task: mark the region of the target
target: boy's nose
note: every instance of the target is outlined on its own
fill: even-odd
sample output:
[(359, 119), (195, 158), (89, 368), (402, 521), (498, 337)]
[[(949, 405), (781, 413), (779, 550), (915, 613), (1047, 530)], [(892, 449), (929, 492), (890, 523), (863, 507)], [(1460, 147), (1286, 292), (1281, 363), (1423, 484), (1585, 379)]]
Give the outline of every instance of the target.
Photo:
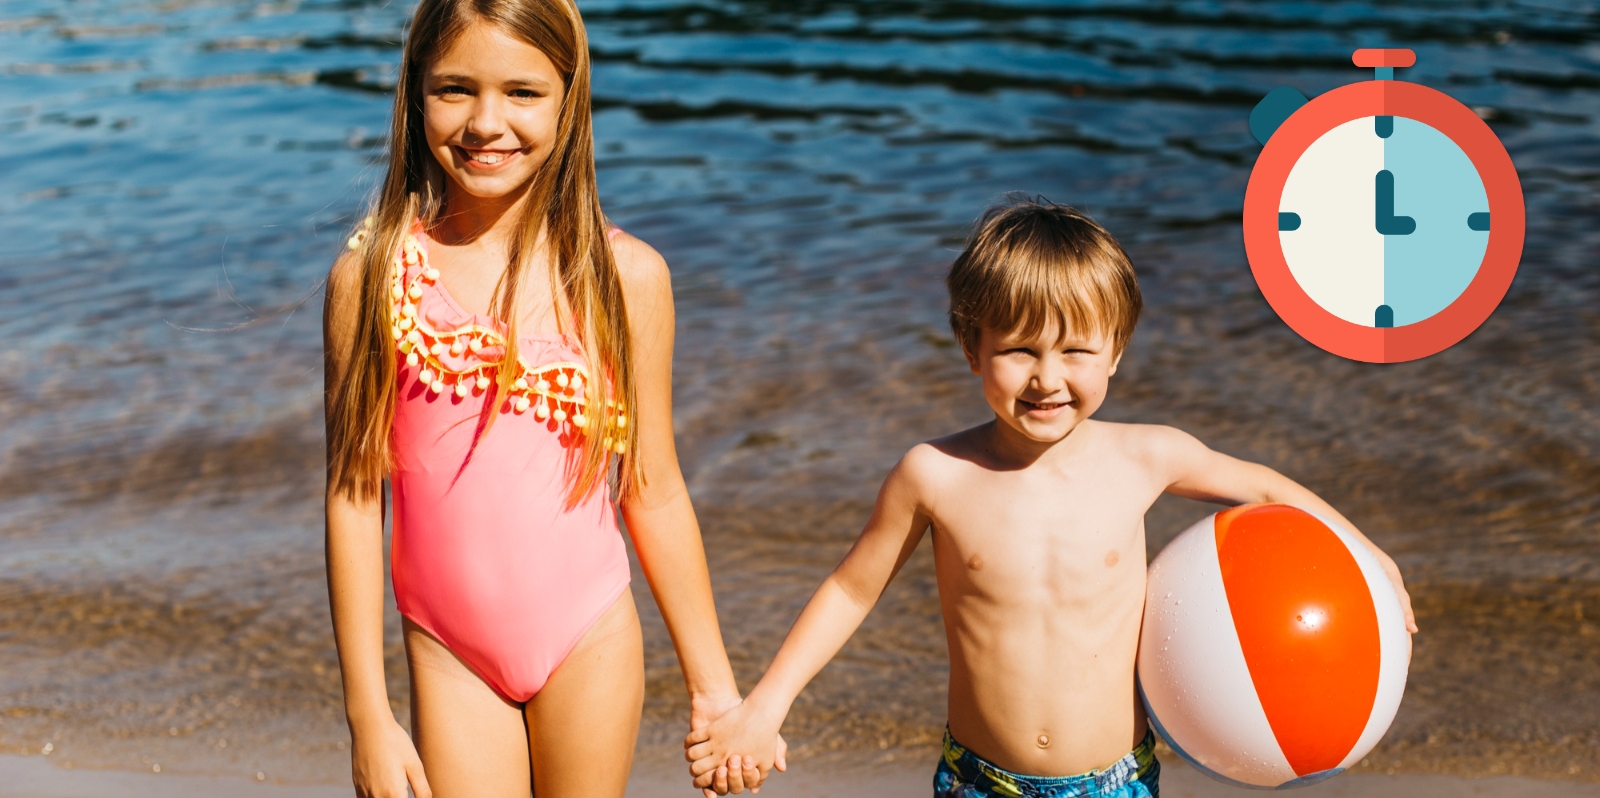
[(1040, 361), (1033, 380), (1035, 389), (1048, 393), (1052, 393), (1065, 390), (1067, 386), (1066, 370), (1063, 366), (1051, 362), (1047, 358)]

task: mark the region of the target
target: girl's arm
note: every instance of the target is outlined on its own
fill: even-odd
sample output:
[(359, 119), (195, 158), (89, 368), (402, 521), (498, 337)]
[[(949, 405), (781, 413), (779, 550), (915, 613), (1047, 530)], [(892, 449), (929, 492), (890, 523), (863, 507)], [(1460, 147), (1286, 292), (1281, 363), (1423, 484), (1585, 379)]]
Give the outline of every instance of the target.
[(1334, 508), (1310, 490), (1266, 466), (1237, 459), (1210, 449), (1192, 436), (1172, 428), (1154, 428), (1155, 459), (1167, 470), (1170, 481), (1166, 491), (1187, 498), (1234, 505), (1263, 502), (1290, 504), (1323, 516), (1336, 522), (1355, 535), (1375, 556), (1390, 579), (1400, 599), (1408, 631), (1414, 633), (1418, 631), (1410, 601), (1398, 567), (1391, 558), (1374, 544), (1352, 523)]
[[(643, 480), (620, 508), (645, 577), (650, 586), (674, 644), (691, 701), (691, 726), (704, 725), (739, 704), (741, 700), (720, 632), (700, 530), (677, 459), (672, 421), (671, 374), (675, 319), (669, 271), (662, 257), (646, 244), (622, 233), (614, 244), (629, 319), (636, 386), (636, 405), (629, 414), (638, 431), (638, 450)], [(756, 786), (761, 778), (752, 766), (726, 774), (735, 787)]]
[(930, 447), (918, 446), (887, 477), (879, 493), (872, 516), (851, 550), (814, 594), (791, 629), (768, 671), (743, 704), (706, 728), (692, 732), (686, 740), (686, 755), (698, 785), (731, 753), (768, 752), (788, 710), (802, 689), (837, 653), (858, 628), (891, 581), (912, 554), (931, 522), (919, 498), (918, 475), (935, 455)]
[[(326, 556), (330, 601), (352, 744), (353, 781), (359, 798), (405, 798), (408, 783), (418, 798), (432, 797), (414, 746), (391, 712), (387, 696), (383, 658), (383, 499), (379, 485), (365, 498), (335, 492), (329, 484), (326, 503)], [(336, 264), (328, 279), (324, 318), (325, 356), (325, 399), (329, 402), (347, 367), (356, 325), (361, 262), (349, 254)]]

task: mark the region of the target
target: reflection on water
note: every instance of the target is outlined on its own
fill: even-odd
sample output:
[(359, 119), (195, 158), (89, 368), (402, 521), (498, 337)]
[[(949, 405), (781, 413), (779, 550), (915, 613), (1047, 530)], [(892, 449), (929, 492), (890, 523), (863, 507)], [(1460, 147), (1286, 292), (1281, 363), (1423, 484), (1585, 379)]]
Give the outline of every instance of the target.
[[(1588, 3), (1120, 3), (658, 0), (582, 3), (593, 36), (600, 178), (608, 213), (673, 263), (680, 319), (677, 417), (685, 466), (705, 525), (727, 636), (742, 679), (756, 678), (807, 595), (849, 545), (884, 470), (913, 442), (983, 419), (983, 405), (943, 325), (942, 271), (977, 211), (1007, 190), (1026, 190), (1085, 207), (1126, 241), (1139, 267), (1149, 307), (1104, 414), (1179, 425), (1223, 450), (1264, 461), (1319, 490), (1394, 554), (1410, 574), (1421, 621), (1411, 691), (1373, 766), (1596, 778), (1600, 746), (1599, 617), (1600, 353), (1600, 142), (1600, 15)], [(346, 746), (321, 575), (318, 282), (381, 168), (385, 118), (407, 3), (14, 0), (0, 10), (0, 286), (8, 300), (0, 325), (0, 451), (0, 746), (89, 762), (343, 778)], [(1294, 337), (1259, 298), (1244, 262), (1238, 227), (1243, 191), (1256, 151), (1245, 117), (1265, 91), (1286, 83), (1312, 95), (1367, 76), (1347, 59), (1360, 46), (1411, 46), (1419, 64), (1401, 76), (1445, 90), (1487, 118), (1518, 163), (1529, 206), (1529, 246), (1502, 310), (1461, 346), (1420, 362), (1379, 368), (1336, 360)], [(798, 755), (925, 757), (943, 720), (943, 637), (925, 548), (852, 643), (797, 705), (790, 728)], [(644, 756), (671, 756), (686, 711), (670, 645), (645, 600), (650, 676)], [(1172, 500), (1151, 514), (1156, 547), (1205, 509)], [(403, 672), (393, 656), (391, 695), (404, 710)]]

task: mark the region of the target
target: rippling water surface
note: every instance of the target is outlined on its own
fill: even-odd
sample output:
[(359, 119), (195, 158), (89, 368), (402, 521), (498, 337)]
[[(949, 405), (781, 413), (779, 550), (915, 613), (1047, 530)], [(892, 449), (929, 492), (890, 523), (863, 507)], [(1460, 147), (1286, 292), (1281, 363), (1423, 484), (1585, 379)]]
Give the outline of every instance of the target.
[[(984, 405), (943, 324), (942, 273), (975, 214), (1006, 191), (1025, 190), (1085, 208), (1125, 240), (1139, 268), (1148, 308), (1103, 415), (1179, 425), (1225, 451), (1264, 461), (1320, 491), (1398, 558), (1410, 577), (1421, 624), (1408, 699), (1370, 767), (1600, 779), (1600, 565), (1600, 270), (1600, 14), (1590, 2), (1235, 2), (663, 1), (582, 3), (593, 41), (600, 181), (608, 214), (668, 257), (678, 298), (677, 419), (684, 462), (706, 530), (727, 636), (742, 680), (757, 678), (803, 600), (849, 546), (885, 469), (912, 443), (984, 419)], [(319, 282), (382, 167), (386, 115), (408, 3), (187, 0), (8, 0), (0, 5), (0, 373), (0, 746), (91, 764), (342, 779), (346, 744), (322, 579)], [(1370, 76), (1348, 62), (1355, 47), (1410, 46), (1419, 62), (1400, 76), (1450, 93), (1486, 118), (1517, 161), (1528, 203), (1528, 245), (1517, 279), (1499, 312), (1462, 345), (1420, 362), (1384, 367), (1338, 361), (1288, 332), (1253, 287), (1239, 239), (1241, 196), (1258, 148), (1245, 127), (1253, 102), (1279, 84), (1313, 95)], [(926, 546), (857, 637), (797, 705), (789, 729), (799, 757), (925, 757), (943, 722), (944, 647)], [(686, 710), (670, 645), (639, 579), (650, 679), (643, 755), (670, 757)], [(1149, 518), (1153, 550), (1206, 509), (1164, 500)], [(406, 691), (391, 618), (391, 694), (403, 717)]]

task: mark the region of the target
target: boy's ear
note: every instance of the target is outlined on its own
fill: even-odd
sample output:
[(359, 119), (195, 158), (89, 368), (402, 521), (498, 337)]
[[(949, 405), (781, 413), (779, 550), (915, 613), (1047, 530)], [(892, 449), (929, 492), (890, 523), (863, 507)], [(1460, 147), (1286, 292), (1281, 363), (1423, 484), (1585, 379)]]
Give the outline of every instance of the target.
[(975, 375), (981, 375), (981, 368), (978, 359), (977, 353), (973, 350), (979, 345), (978, 341), (969, 342), (965, 336), (958, 336), (958, 343), (971, 371)]
[(1116, 353), (1112, 363), (1108, 372), (1108, 377), (1116, 374), (1118, 366), (1125, 352), (1125, 350)]

